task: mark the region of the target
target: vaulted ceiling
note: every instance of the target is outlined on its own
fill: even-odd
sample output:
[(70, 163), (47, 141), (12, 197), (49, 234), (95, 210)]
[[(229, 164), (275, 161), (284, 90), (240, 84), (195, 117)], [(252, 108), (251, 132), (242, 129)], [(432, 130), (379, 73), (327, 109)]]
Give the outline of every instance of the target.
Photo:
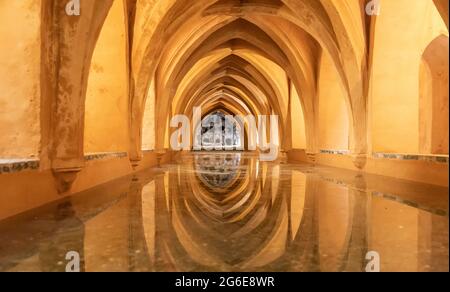
[[(307, 148), (313, 152), (317, 148), (315, 136), (318, 109), (316, 99), (319, 73), (318, 64), (324, 53), (331, 58), (345, 90), (351, 130), (350, 149), (355, 155), (367, 153), (367, 113), (368, 69), (371, 53), (370, 47), (373, 25), (377, 18), (365, 14), (366, 1), (303, 0), (210, 0), (194, 1), (178, 0), (150, 1), (125, 0), (128, 47), (131, 146), (130, 157), (137, 161), (141, 156), (142, 124), (149, 89), (156, 97), (156, 150), (163, 150), (168, 131), (167, 122), (169, 117), (178, 114), (191, 115), (194, 107), (202, 106), (205, 114), (218, 109), (227, 109), (236, 114), (277, 114), (280, 118), (280, 128), (285, 128), (289, 120), (290, 88), (294, 87), (298, 92), (305, 117)], [(108, 0), (82, 1), (83, 17), (76, 19), (65, 18), (61, 1), (43, 0), (43, 38), (50, 40), (43, 47), (43, 70), (45, 77), (42, 90), (48, 98), (48, 104), (71, 105), (68, 110), (57, 111), (51, 119), (54, 126), (49, 132), (48, 139), (58, 136), (53, 154), (58, 165), (58, 157), (78, 157), (69, 163), (61, 162), (60, 168), (71, 168), (82, 162), (82, 145), (77, 138), (82, 130), (82, 121), (67, 118), (83, 114), (84, 102), (90, 59), (103, 23), (113, 2)], [(438, 8), (445, 14), (446, 1), (434, 0)]]

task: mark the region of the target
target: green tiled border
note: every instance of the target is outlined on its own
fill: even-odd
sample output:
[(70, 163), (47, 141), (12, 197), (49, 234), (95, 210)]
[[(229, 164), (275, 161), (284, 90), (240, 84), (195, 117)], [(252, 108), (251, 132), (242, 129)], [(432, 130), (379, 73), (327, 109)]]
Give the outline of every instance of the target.
[(10, 162), (2, 163), (0, 161), (0, 174), (16, 173), (19, 172), (29, 170), (38, 170), (40, 166), (40, 164), (39, 160), (17, 160), (11, 159)]
[(320, 150), (320, 153), (323, 154), (341, 155), (349, 155), (350, 153), (350, 151), (346, 150)]
[[(386, 153), (372, 153), (372, 157), (376, 159), (391, 159), (409, 161), (422, 161), (438, 163), (447, 164), (449, 163), (449, 155), (432, 155), (410, 154)], [(350, 151), (346, 150), (332, 150), (324, 149), (319, 151), (321, 154), (338, 155), (351, 155)]]
[[(40, 161), (36, 159), (5, 159), (0, 161), (0, 174), (4, 174), (17, 173), (22, 171), (33, 170), (38, 170), (40, 166)], [(112, 152), (110, 153), (92, 153), (85, 156), (85, 161), (90, 161), (106, 159), (111, 158), (123, 158), (128, 156), (128, 153), (124, 152)]]
[(110, 158), (123, 158), (128, 156), (128, 153), (126, 152), (106, 152), (104, 153), (92, 153), (85, 155), (85, 160), (88, 161), (98, 160)]
[(373, 157), (377, 159), (392, 159), (410, 161), (422, 161), (440, 163), (448, 164), (449, 162), (449, 158), (448, 156), (440, 155), (426, 155), (410, 154), (406, 154), (384, 153), (375, 153), (374, 152)]

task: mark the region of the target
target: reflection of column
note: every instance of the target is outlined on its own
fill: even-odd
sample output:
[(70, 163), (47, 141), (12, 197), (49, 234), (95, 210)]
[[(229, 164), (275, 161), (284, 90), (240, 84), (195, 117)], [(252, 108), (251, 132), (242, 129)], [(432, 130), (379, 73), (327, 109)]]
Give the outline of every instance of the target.
[(130, 191), (128, 196), (129, 204), (129, 238), (128, 242), (129, 258), (129, 271), (134, 271), (143, 272), (150, 271), (151, 265), (148, 253), (144, 230), (142, 208), (142, 186), (139, 182), (138, 178), (134, 177), (130, 187)]
[(427, 272), (431, 271), (432, 263), (432, 219), (432, 214), (422, 210), (418, 210), (418, 272)]
[[(286, 256), (288, 257), (293, 254), (297, 255), (296, 258), (298, 264), (294, 267), (296, 271), (300, 272), (305, 271), (312, 272), (316, 272), (320, 271), (320, 257), (318, 248), (319, 246), (317, 225), (318, 221), (318, 216), (315, 206), (318, 193), (318, 182), (317, 178), (307, 174), (305, 184), (305, 190), (304, 211), (298, 233), (286, 252)], [(291, 269), (291, 267), (286, 267), (285, 270)], [(285, 260), (285, 262), (291, 262), (291, 260)]]
[[(292, 214), (299, 210), (295, 210), (296, 206), (293, 203), (293, 198), (296, 196), (300, 196), (303, 194), (295, 192), (297, 191), (294, 185), (293, 185), (295, 177), (293, 171), (290, 171), (290, 183), (289, 183), (284, 187), (283, 188), (285, 192), (286, 201), (288, 202), (287, 206), (288, 218), (288, 236), (287, 245), (289, 246), (290, 244), (295, 238), (297, 231), (293, 223), (294, 219)], [(282, 165), (282, 168), (284, 168), (284, 165)], [(292, 192), (294, 191), (295, 193)]]
[(172, 266), (170, 261), (167, 260), (166, 254), (165, 250), (166, 250), (165, 240), (171, 237), (172, 229), (171, 224), (170, 213), (167, 206), (166, 199), (166, 191), (164, 178), (165, 176), (164, 174), (160, 174), (155, 177), (155, 192), (156, 196), (155, 201), (155, 209), (157, 210), (155, 218), (155, 253), (154, 272), (170, 271), (168, 267)]
[(155, 231), (156, 221), (156, 212), (155, 203), (156, 195), (155, 182), (151, 181), (144, 186), (142, 190), (142, 219), (144, 231), (145, 243), (147, 248), (147, 252), (149, 261), (149, 271), (154, 271), (155, 253), (155, 239), (156, 235)]
[(56, 227), (53, 235), (43, 242), (40, 247), (39, 258), (42, 272), (65, 272), (68, 261), (66, 259), (66, 254), (73, 251), (79, 253), (80, 257), (80, 271), (85, 271), (84, 248), (84, 236), (85, 234), (84, 225), (82, 221), (76, 217), (71, 202), (65, 202), (58, 205), (55, 217), (56, 223)]
[(306, 175), (301, 172), (296, 170), (292, 170), (291, 182), (290, 186), (291, 190), (287, 190), (290, 195), (290, 198), (288, 198), (288, 202), (290, 202), (290, 220), (291, 232), (292, 240), (294, 240), (298, 233), (301, 232), (299, 229), (303, 216), (305, 208), (306, 186)]
[(431, 224), (431, 254), (432, 261), (431, 262), (435, 264), (431, 266), (433, 272), (437, 271), (441, 272), (446, 270), (448, 272), (449, 264), (449, 255), (448, 251), (449, 243), (448, 231), (449, 225), (448, 217), (446, 216), (432, 215)]
[(368, 251), (368, 213), (368, 193), (363, 189), (366, 189), (366, 183), (364, 175), (357, 175), (355, 178), (355, 183), (356, 189), (349, 189), (349, 195), (353, 204), (351, 205), (352, 209), (352, 215), (349, 219), (351, 228), (350, 234), (350, 238), (347, 249), (347, 253), (343, 260), (344, 260), (342, 268), (343, 271), (354, 272), (361, 272), (365, 271), (366, 261), (365, 257)]
[(368, 251), (367, 234), (367, 193), (354, 190), (350, 190), (350, 195), (353, 200), (353, 215), (351, 219), (351, 235), (349, 243), (348, 243), (346, 259), (344, 259), (343, 271), (354, 272), (364, 272), (366, 263), (365, 257)]

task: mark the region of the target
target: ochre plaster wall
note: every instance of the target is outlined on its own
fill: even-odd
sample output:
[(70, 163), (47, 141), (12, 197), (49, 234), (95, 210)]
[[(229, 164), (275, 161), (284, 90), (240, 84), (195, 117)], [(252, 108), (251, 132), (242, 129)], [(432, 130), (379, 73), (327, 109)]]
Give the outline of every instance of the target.
[(371, 103), (372, 135), (373, 152), (415, 153), (419, 153), (419, 72), (423, 51), (433, 39), (441, 34), (448, 34), (446, 26), (434, 5), (432, 1), (415, 1), (413, 6), (409, 0), (383, 1), (381, 12), (376, 22), (370, 95)]
[(126, 59), (126, 38), (124, 12), (123, 1), (115, 1), (106, 20), (95, 49), (91, 66), (86, 101), (85, 132), (85, 153), (102, 152), (128, 151), (129, 145), (129, 106), (127, 82)]
[(336, 68), (332, 62), (328, 54), (324, 52), (320, 62), (320, 71), (318, 95), (319, 97), (319, 104), (318, 127), (319, 125), (318, 137), (319, 149), (334, 150), (346, 150), (349, 146), (349, 119), (344, 88), (337, 72)]
[(429, 154), (448, 154), (449, 125), (449, 97), (448, 93), (449, 87), (449, 40), (447, 36), (441, 35), (431, 42), (423, 54), (420, 70), (420, 79), (419, 83), (420, 89), (419, 107), (420, 105), (419, 118), (420, 127), (419, 132), (420, 142), (419, 140), (420, 153)]
[(0, 124), (0, 158), (18, 158), (37, 157), (40, 149), (40, 86), (40, 30), (41, 0), (6, 1), (2, 0), (0, 4)]

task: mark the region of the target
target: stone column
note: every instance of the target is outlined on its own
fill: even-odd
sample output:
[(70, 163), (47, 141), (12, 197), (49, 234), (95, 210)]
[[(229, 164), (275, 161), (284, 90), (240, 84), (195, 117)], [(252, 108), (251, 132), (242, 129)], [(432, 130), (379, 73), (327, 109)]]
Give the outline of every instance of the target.
[(101, 0), (81, 1), (80, 15), (69, 15), (66, 10), (69, 1), (49, 0), (42, 0), (42, 41), (41, 90), (43, 113), (42, 120), (44, 152), (56, 178), (58, 191), (62, 193), (69, 191), (78, 173), (84, 166), (84, 123), (85, 101), (90, 65), (95, 45), (106, 17), (114, 0)]

